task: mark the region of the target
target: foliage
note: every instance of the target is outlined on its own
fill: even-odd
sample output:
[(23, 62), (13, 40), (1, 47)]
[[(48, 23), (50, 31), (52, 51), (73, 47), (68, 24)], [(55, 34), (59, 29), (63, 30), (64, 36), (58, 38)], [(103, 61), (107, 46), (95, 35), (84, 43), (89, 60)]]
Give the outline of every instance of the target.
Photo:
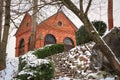
[(106, 26), (105, 22), (101, 21), (93, 21), (92, 24), (94, 25), (100, 36), (103, 36), (107, 28), (107, 24)]
[(23, 70), (19, 72), (15, 79), (26, 80), (51, 80), (54, 76), (54, 67), (53, 62), (41, 59), (38, 59), (36, 60), (32, 62), (31, 62), (25, 66)]
[[(84, 26), (80, 26), (82, 27), (76, 32), (76, 39), (77, 45), (78, 45), (90, 42), (91, 40), (92, 42), (92, 38), (91, 37), (85, 29)], [(92, 23), (98, 32), (100, 36), (103, 36), (107, 28), (106, 24), (102, 21), (93, 21)]]
[(20, 72), (25, 66), (27, 64), (26, 61), (22, 62), (22, 58), (20, 56), (19, 60), (19, 64), (18, 69)]
[(33, 51), (30, 51), (24, 55), (20, 56), (19, 59), (19, 65), (18, 69), (19, 71), (23, 70), (23, 69), (25, 66), (26, 65), (33, 61), (37, 59), (37, 57), (31, 53), (33, 53)]
[(80, 26), (82, 27), (76, 32), (76, 39), (77, 45), (78, 45), (82, 44), (87, 43), (90, 41), (92, 41), (92, 40), (88, 33), (85, 29), (84, 26)]
[[(26, 79), (34, 80), (32, 79), (37, 80), (52, 80), (50, 79), (54, 77), (54, 67), (53, 62), (49, 61), (45, 62), (47, 61), (44, 61), (41, 59), (37, 59), (37, 57), (39, 58), (43, 58), (54, 54), (63, 52), (64, 50), (64, 45), (62, 44), (53, 44), (55, 45), (47, 46), (45, 47), (35, 51), (30, 51), (24, 55), (20, 56), (19, 59), (19, 72), (17, 76), (16, 75), (15, 79), (28, 80)], [(43, 61), (41, 62), (40, 60), (41, 60)]]
[(18, 80), (18, 79), (23, 80), (51, 80), (54, 76), (54, 66), (53, 62), (48, 60), (42, 59), (37, 59), (37, 58), (34, 54), (33, 56), (33, 51), (31, 52), (30, 50), (28, 53), (24, 55), (19, 57), (19, 71), (18, 75), (13, 79)]
[(48, 56), (52, 55), (63, 52), (64, 50), (64, 45), (62, 44), (55, 44), (53, 45), (44, 47), (44, 48), (37, 50), (33, 53), (35, 55), (39, 58), (44, 58)]

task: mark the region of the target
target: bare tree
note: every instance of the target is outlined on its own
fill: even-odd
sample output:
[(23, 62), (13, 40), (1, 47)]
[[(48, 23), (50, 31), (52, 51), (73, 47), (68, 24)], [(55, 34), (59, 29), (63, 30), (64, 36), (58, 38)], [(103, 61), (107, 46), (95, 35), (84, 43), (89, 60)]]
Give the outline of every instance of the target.
[(110, 49), (104, 41), (99, 35), (96, 31), (94, 27), (91, 23), (88, 17), (88, 12), (90, 8), (92, 1), (93, 0), (88, 0), (88, 4), (86, 8), (87, 9), (83, 9), (83, 0), (79, 0), (80, 4), (80, 8), (77, 8), (74, 3), (70, 0), (60, 0), (64, 5), (65, 6), (75, 14), (82, 22), (85, 26), (86, 31), (90, 34), (94, 41), (98, 44), (100, 49), (104, 54), (102, 54), (106, 56), (108, 60), (111, 64), (113, 68), (116, 73), (116, 74), (120, 76), (120, 64), (118, 60), (115, 56), (111, 49)]
[(1, 13), (0, 18), (0, 51), (1, 49), (1, 39), (2, 35), (1, 37), (2, 31), (2, 19), (3, 7), (3, 0), (0, 0), (0, 15)]
[(6, 49), (8, 37), (10, 25), (10, 6), (11, 0), (6, 0), (5, 3), (6, 3), (5, 8), (5, 22), (3, 31), (3, 35), (1, 43), (0, 52), (0, 70), (3, 70), (6, 66)]
[[(3, 0), (0, 0), (0, 15), (1, 13), (0, 18), (0, 52), (1, 50), (1, 42), (2, 44), (1, 39), (2, 35), (1, 37), (2, 33), (2, 19), (3, 7)], [(2, 53), (0, 53), (0, 65), (2, 62), (2, 57), (1, 59)], [(1, 64), (0, 66), (0, 70), (4, 68)]]
[[(88, 33), (92, 36), (93, 40), (97, 43), (97, 46), (98, 44), (100, 49), (104, 54), (102, 55), (105, 55), (113, 67), (113, 68), (117, 75), (120, 75), (120, 66), (119, 62), (116, 57), (115, 57), (113, 52), (112, 51), (107, 45), (104, 41), (99, 35), (96, 31), (94, 27), (91, 23), (90, 19), (88, 17), (88, 12), (92, 4), (91, 5), (92, 1), (93, 0), (87, 0), (88, 2), (86, 9), (85, 9), (83, 0), (78, 0), (79, 2), (79, 6), (80, 4), (79, 8), (77, 7), (76, 6), (72, 1), (73, 0), (51, 0), (51, 2), (48, 0), (41, 0), (41, 4), (37, 6), (39, 6), (39, 10), (40, 9), (46, 5), (56, 5), (54, 4), (60, 5), (60, 9), (63, 4), (65, 6), (74, 13), (82, 22), (85, 26), (86, 31), (88, 31)], [(35, 30), (34, 28), (33, 33)], [(36, 33), (31, 34), (33, 35)]]
[(35, 41), (36, 37), (36, 26), (37, 28), (36, 22), (37, 16), (38, 6), (37, 8), (38, 4), (38, 0), (33, 0), (33, 9), (32, 22), (32, 27), (30, 41), (30, 50), (34, 50), (35, 46), (35, 42), (36, 40)]
[[(24, 0), (20, 0), (20, 2), (16, 3), (18, 2), (16, 2), (11, 5), (11, 0), (0, 0), (0, 15), (1, 13), (0, 18), (0, 70), (3, 70), (6, 66), (6, 54), (7, 56), (6, 51), (7, 46), (9, 33), (10, 27), (10, 19), (11, 21), (15, 26), (15, 28), (18, 28), (14, 21), (14, 20), (19, 19), (17, 18), (23, 15), (21, 14), (24, 14), (32, 9), (31, 7), (23, 11), (21, 11), (21, 8), (24, 8), (19, 5), (23, 5), (22, 1), (26, 2)], [(5, 4), (5, 9), (4, 7), (5, 13), (3, 13), (3, 12), (3, 1)], [(14, 11), (12, 8), (10, 11), (10, 7), (17, 7)], [(2, 15), (5, 15), (5, 19), (4, 20)], [(10, 12), (12, 13), (12, 17), (11, 19)], [(4, 26), (2, 26), (2, 22), (4, 22)], [(24, 5), (25, 6), (26, 6), (25, 2)]]

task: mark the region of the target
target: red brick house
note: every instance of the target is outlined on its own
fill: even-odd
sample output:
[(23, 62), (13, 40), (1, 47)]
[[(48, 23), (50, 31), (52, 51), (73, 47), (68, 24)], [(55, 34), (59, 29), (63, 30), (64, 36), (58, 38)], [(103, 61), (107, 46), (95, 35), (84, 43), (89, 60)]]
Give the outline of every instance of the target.
[[(49, 44), (61, 43), (65, 44), (67, 48), (71, 48), (75, 46), (76, 46), (75, 31), (76, 33), (77, 29), (76, 26), (72, 23), (62, 11), (60, 11), (39, 24), (40, 25), (37, 25), (36, 37), (35, 48), (36, 49), (37, 49), (44, 46), (44, 45)], [(16, 37), (16, 52), (15, 56), (18, 57), (18, 56), (23, 54), (27, 52), (28, 50), (29, 52), (30, 39), (31, 33), (32, 23), (32, 19), (30, 15), (28, 14), (30, 13), (26, 13), (26, 14), (23, 19), (18, 30), (15, 35)]]

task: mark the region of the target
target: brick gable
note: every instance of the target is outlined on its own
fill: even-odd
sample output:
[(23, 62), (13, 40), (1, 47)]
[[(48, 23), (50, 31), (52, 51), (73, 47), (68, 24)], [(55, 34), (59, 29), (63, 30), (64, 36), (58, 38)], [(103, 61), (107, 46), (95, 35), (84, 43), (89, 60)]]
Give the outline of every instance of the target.
[[(56, 41), (56, 43), (63, 43), (66, 38), (70, 38), (73, 42), (73, 46), (76, 46), (75, 33), (77, 29), (75, 26), (67, 17), (62, 11), (61, 11), (57, 13), (45, 20), (40, 23), (37, 27), (36, 36), (35, 49), (37, 49), (44, 46), (45, 44), (45, 39), (48, 34), (53, 35), (55, 37)], [(17, 32), (16, 35), (16, 56), (19, 56), (20, 55), (19, 50), (20, 50), (19, 47), (21, 38), (22, 40), (23, 38), (25, 42), (24, 47), (24, 52), (27, 52), (29, 49), (29, 40), (31, 32), (30, 33), (31, 29), (31, 27), (32, 23), (31, 25), (32, 21), (31, 23), (32, 19), (31, 20), (30, 15), (26, 14), (22, 22), (21, 23), (20, 27)], [(28, 27), (24, 26), (27, 25), (27, 22), (29, 25)], [(28, 23), (29, 19), (30, 21), (30, 23)]]

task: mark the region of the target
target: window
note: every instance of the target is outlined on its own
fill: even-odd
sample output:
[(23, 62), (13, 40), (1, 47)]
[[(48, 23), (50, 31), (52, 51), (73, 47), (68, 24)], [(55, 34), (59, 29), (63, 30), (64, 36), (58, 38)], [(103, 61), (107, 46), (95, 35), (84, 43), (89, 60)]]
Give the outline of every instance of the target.
[(63, 41), (64, 45), (66, 50), (69, 50), (74, 47), (74, 44), (71, 38), (66, 37)]
[(19, 55), (23, 55), (24, 53), (24, 40), (23, 38), (20, 42), (19, 49)]
[(60, 21), (59, 20), (57, 24), (59, 25), (57, 26), (62, 26), (62, 22)]
[(50, 34), (49, 34), (45, 36), (45, 45), (50, 44), (55, 44), (56, 42), (56, 40), (54, 36)]

